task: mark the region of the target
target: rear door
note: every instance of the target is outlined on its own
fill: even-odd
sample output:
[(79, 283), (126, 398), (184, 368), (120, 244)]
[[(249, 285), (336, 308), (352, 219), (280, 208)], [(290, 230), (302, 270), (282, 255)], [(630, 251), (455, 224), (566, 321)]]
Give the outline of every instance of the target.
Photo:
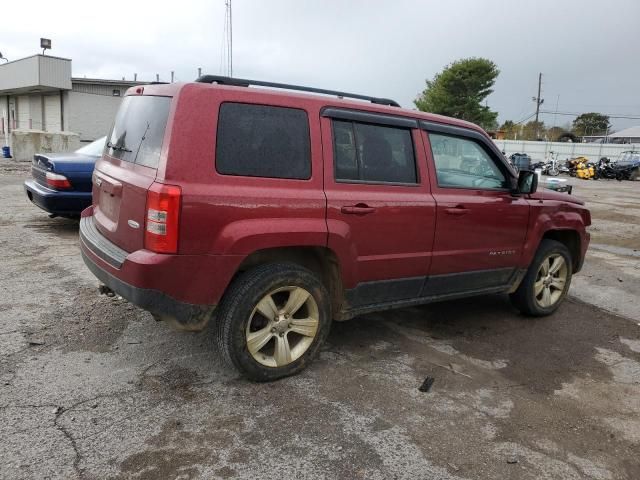
[(329, 247), (343, 255), (343, 260), (356, 268), (345, 281), (350, 307), (418, 297), (429, 268), (435, 221), (435, 203), (431, 195), (425, 169), (424, 149), (414, 120), (338, 109), (326, 109), (322, 121), (323, 147), (325, 154), (325, 191), (327, 199), (327, 220), (329, 232)]
[(163, 144), (165, 130), (172, 97), (141, 95), (132, 95), (124, 98), (118, 112), (111, 132), (107, 138), (107, 142), (103, 156), (96, 164), (93, 181), (94, 220), (99, 231), (108, 239), (129, 253), (143, 248), (144, 242), (145, 215), (147, 190), (155, 180)]
[(437, 204), (437, 214), (433, 258), (427, 292), (432, 294), (451, 293), (496, 287), (507, 284), (515, 273), (523, 249), (529, 218), (529, 205), (525, 199), (510, 194), (511, 176), (506, 166), (492, 149), (473, 131), (467, 132), (463, 129), (455, 128), (450, 131), (429, 131), (425, 136), (425, 142), (430, 145), (430, 163), (435, 174), (431, 176), (432, 192)]

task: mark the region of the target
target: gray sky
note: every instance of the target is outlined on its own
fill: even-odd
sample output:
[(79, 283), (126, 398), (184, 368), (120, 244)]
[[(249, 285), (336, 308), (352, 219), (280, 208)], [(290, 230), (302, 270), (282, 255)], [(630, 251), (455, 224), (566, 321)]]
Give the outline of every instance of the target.
[[(394, 98), (404, 107), (413, 108), (413, 100), (424, 87), (424, 82), (453, 60), (478, 55), (493, 60), (502, 71), (487, 103), (504, 119), (522, 120), (534, 111), (538, 72), (543, 72), (543, 109), (555, 110), (559, 95), (558, 110), (562, 112), (598, 112), (640, 116), (640, 0), (598, 1), (418, 1), (406, 0), (372, 1), (233, 0), (234, 76), (304, 84)], [(37, 53), (40, 36), (53, 38), (52, 54), (73, 59), (73, 76), (131, 79), (136, 71), (139, 79), (153, 80), (158, 72), (165, 81), (174, 69), (178, 80), (194, 80), (199, 66), (207, 73), (221, 73), (225, 0), (196, 0), (171, 3), (112, 0), (108, 2), (31, 0), (3, 2), (0, 50), (10, 60)], [(640, 124), (640, 119), (611, 119), (617, 129)], [(558, 115), (555, 124), (562, 125), (573, 118)], [(554, 115), (543, 115), (544, 122), (554, 125)]]

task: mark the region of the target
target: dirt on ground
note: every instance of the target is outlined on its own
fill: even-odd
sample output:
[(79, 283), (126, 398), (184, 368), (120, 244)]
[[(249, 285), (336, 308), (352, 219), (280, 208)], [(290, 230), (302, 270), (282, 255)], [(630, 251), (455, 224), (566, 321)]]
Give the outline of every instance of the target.
[[(251, 384), (218, 364), (210, 332), (194, 333), (177, 332), (121, 299), (97, 295), (97, 282), (79, 258), (76, 220), (52, 219), (28, 202), (21, 188), (28, 168), (7, 163), (0, 168), (0, 386), (0, 479), (62, 478), (67, 479), (280, 478), (383, 479), (640, 479), (640, 279), (640, 182), (575, 181), (575, 194), (586, 199), (593, 213), (593, 243), (583, 272), (574, 278), (570, 299), (551, 317), (535, 319), (520, 316), (503, 296), (490, 296), (362, 316), (348, 322), (336, 323), (318, 359), (299, 376), (268, 384)], [(418, 390), (427, 376), (435, 380), (429, 392)]]

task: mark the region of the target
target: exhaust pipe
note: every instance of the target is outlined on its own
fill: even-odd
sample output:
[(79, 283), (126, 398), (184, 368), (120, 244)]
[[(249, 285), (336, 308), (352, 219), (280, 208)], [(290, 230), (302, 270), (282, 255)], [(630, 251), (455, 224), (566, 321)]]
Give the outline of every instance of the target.
[(109, 287), (103, 284), (100, 284), (98, 288), (99, 294), (104, 295), (108, 297), (115, 297), (115, 292)]

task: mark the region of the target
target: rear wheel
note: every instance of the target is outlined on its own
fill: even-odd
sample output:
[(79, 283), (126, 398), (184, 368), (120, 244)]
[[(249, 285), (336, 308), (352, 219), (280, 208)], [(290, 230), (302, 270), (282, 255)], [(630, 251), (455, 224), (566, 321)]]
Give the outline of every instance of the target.
[(640, 179), (640, 167), (639, 167), (634, 170), (631, 173), (629, 177), (629, 179), (632, 181), (636, 181), (639, 177)]
[(216, 324), (216, 343), (223, 360), (237, 369), (246, 377), (255, 381), (270, 381), (298, 373), (309, 364), (328, 335), (330, 324), (330, 308), (326, 289), (313, 272), (293, 264), (271, 264), (254, 268), (237, 278), (226, 293), (217, 313)]
[(572, 261), (570, 253), (565, 245), (553, 240), (545, 239), (541, 243), (532, 263), (519, 287), (511, 296), (511, 301), (523, 314), (535, 316), (544, 316), (553, 313), (560, 305), (568, 292), (572, 275)]

